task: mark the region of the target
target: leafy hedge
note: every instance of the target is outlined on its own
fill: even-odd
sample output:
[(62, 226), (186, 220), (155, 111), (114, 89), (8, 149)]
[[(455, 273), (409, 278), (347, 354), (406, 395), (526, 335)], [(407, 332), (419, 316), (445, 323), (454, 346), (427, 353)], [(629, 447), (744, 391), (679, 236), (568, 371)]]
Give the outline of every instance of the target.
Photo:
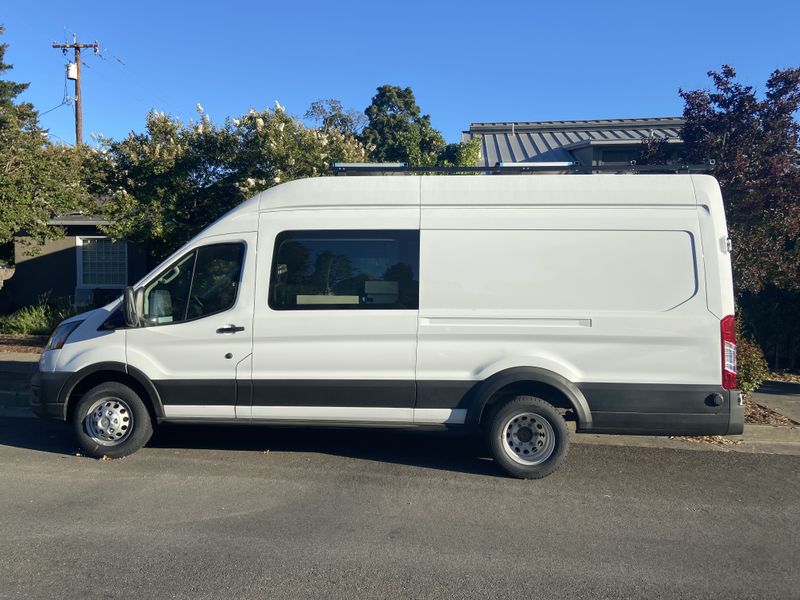
[(737, 341), (737, 380), (739, 389), (746, 395), (758, 388), (766, 378), (768, 374), (768, 365), (760, 346), (751, 338), (740, 335)]
[(2, 332), (8, 334), (49, 335), (59, 323), (76, 312), (66, 303), (49, 303), (45, 300), (41, 300), (38, 304), (24, 307), (2, 319)]

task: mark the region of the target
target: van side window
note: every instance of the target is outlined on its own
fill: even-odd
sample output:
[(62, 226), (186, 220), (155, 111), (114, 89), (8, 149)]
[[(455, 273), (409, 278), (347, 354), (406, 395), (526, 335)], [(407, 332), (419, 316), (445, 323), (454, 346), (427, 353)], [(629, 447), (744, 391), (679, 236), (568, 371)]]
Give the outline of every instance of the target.
[(269, 298), (270, 307), (277, 310), (350, 309), (418, 309), (419, 230), (380, 230), (376, 231), (287, 231), (278, 235), (274, 249)]
[(240, 282), (244, 251), (244, 243), (227, 243), (200, 247), (183, 256), (170, 266), (144, 289), (144, 319), (147, 324), (156, 325), (181, 322), (215, 314), (232, 308), (235, 303)]

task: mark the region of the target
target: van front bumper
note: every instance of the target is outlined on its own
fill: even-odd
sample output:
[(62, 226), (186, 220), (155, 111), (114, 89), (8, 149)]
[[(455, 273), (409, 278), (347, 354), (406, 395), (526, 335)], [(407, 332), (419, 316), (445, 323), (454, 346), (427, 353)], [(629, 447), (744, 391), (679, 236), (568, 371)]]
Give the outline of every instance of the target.
[(32, 411), (39, 417), (55, 419), (66, 420), (66, 403), (60, 400), (62, 390), (67, 381), (72, 374), (68, 372), (46, 372), (36, 371), (32, 377), (30, 391), (30, 403)]

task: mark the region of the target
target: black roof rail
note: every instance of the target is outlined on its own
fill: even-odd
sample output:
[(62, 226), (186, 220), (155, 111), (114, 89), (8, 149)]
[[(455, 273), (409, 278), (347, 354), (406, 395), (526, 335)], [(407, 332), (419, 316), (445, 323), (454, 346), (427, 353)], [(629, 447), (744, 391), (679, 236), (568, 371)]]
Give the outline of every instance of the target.
[(476, 173), (499, 174), (548, 173), (577, 174), (606, 173), (700, 173), (709, 171), (714, 167), (715, 161), (709, 160), (701, 164), (638, 165), (635, 160), (626, 165), (583, 165), (576, 161), (550, 162), (534, 162), (498, 163), (493, 166), (409, 166), (405, 163), (334, 163), (330, 169), (337, 175), (361, 175), (399, 173), (414, 174), (436, 173), (443, 174), (459, 174)]

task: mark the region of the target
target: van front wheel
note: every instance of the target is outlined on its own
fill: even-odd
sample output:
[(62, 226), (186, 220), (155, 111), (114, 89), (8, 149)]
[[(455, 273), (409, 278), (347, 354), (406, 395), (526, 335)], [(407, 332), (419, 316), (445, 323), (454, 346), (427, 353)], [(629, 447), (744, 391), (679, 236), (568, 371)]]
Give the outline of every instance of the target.
[(152, 423), (150, 415), (142, 399), (131, 388), (116, 382), (108, 382), (96, 386), (84, 394), (73, 411), (73, 427), (80, 446), (87, 455), (99, 458), (105, 456), (112, 458), (118, 458), (130, 455), (145, 445), (152, 435)]
[(564, 419), (552, 405), (542, 399), (531, 396), (517, 396), (500, 407), (493, 415), (486, 431), (488, 445), (495, 461), (502, 469), (512, 476), (525, 479), (535, 479), (544, 477), (556, 471), (562, 464), (567, 454), (569, 443), (569, 434)]

